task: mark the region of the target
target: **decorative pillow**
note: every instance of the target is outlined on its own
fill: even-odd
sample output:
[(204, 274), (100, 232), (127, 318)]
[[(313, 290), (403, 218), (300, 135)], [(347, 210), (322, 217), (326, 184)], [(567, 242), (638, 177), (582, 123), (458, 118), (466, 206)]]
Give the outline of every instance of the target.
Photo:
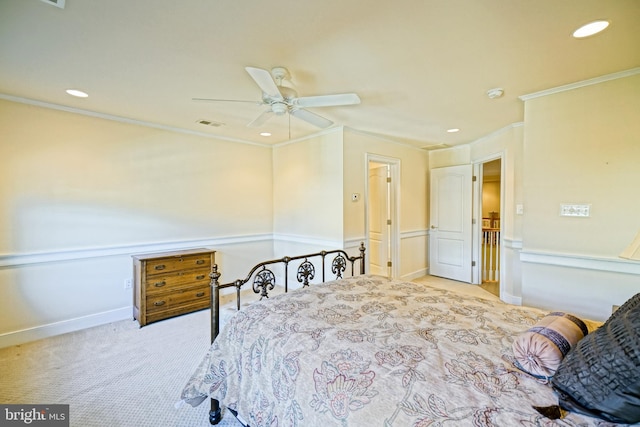
[(553, 312), (544, 317), (531, 328), (516, 338), (512, 345), (516, 366), (523, 371), (538, 378), (548, 379), (553, 376), (564, 357), (582, 338), (588, 334), (588, 329), (583, 321), (572, 315), (560, 312)]
[(560, 365), (551, 382), (559, 397), (559, 404), (563, 409), (581, 413), (618, 423), (640, 423), (640, 294), (636, 294), (622, 306), (606, 321), (604, 325), (580, 341), (576, 347), (572, 349)]

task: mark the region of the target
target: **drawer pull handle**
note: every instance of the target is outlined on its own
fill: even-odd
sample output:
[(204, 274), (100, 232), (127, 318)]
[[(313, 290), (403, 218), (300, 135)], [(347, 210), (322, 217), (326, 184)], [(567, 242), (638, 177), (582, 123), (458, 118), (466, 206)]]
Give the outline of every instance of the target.
[(154, 302), (154, 305), (157, 306), (161, 306), (165, 304), (165, 301), (163, 300), (159, 301)]
[(205, 275), (198, 275), (197, 277), (196, 275), (196, 280), (201, 280), (205, 278), (207, 276)]
[(166, 281), (161, 281), (163, 282), (157, 282), (154, 284), (156, 288), (157, 287), (164, 287), (162, 286), (166, 285)]
[(200, 259), (199, 258), (196, 262), (197, 265), (201, 265), (205, 263), (205, 260)]
[(200, 292), (196, 294), (196, 297), (203, 297), (205, 294), (205, 292)]
[(156, 270), (163, 270), (165, 269), (165, 265), (157, 265), (153, 268)]

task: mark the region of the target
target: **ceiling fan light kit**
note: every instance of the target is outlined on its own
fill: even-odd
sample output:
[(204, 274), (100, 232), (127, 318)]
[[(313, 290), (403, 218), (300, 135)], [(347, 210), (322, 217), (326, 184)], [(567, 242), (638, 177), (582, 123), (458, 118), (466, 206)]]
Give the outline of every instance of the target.
[(271, 104), (271, 111), (277, 115), (283, 115), (288, 111), (288, 107), (285, 103), (281, 102), (275, 102)]
[[(283, 80), (288, 79), (290, 75), (288, 70), (284, 67), (274, 67), (269, 71), (264, 69), (252, 67), (244, 67), (247, 72), (262, 91), (262, 102), (257, 103), (269, 107), (264, 111), (255, 119), (246, 125), (249, 127), (258, 127), (265, 123), (273, 114), (281, 116), (287, 113), (320, 128), (327, 128), (334, 124), (331, 120), (305, 109), (309, 107), (328, 107), (360, 104), (361, 100), (356, 93), (352, 93), (299, 97), (294, 89), (282, 84)], [(245, 101), (216, 99), (192, 98), (198, 101), (245, 102), (251, 101)]]

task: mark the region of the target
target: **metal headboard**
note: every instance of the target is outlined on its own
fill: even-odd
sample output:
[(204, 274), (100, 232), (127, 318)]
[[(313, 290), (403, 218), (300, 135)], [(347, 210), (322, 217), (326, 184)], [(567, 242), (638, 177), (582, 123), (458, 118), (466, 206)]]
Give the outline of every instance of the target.
[(336, 280), (343, 277), (349, 263), (351, 267), (351, 275), (355, 274), (355, 263), (359, 260), (359, 274), (365, 274), (365, 247), (363, 241), (359, 248), (360, 256), (350, 256), (344, 250), (339, 249), (295, 256), (287, 256), (277, 259), (261, 262), (255, 265), (244, 279), (240, 279), (224, 284), (219, 283), (220, 275), (217, 264), (212, 265), (211, 280), (211, 342), (213, 342), (219, 333), (220, 303), (220, 289), (235, 287), (237, 308), (240, 309), (240, 296), (241, 288), (253, 278), (252, 288), (255, 293), (260, 293), (260, 299), (268, 297), (268, 292), (273, 289), (276, 284), (276, 277), (272, 270), (266, 267), (278, 264), (284, 264), (285, 271), (284, 278), (284, 291), (288, 293), (288, 271), (289, 263), (296, 260), (304, 259), (297, 269), (296, 280), (304, 287), (309, 286), (309, 282), (315, 278), (316, 270), (314, 264), (309, 259), (321, 257), (322, 282), (325, 282), (325, 268), (327, 258), (336, 253), (331, 262), (331, 272)]

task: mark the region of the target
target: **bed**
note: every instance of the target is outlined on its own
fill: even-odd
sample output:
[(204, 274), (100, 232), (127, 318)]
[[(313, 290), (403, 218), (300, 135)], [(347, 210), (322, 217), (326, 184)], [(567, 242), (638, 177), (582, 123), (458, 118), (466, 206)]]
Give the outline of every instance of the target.
[[(244, 424), (251, 426), (415, 426), (609, 426), (609, 422), (572, 412), (564, 413), (562, 419), (550, 420), (533, 407), (557, 406), (558, 398), (549, 380), (532, 377), (516, 367), (512, 347), (514, 339), (549, 313), (426, 285), (364, 274), (364, 246), (357, 258), (338, 251), (338, 279), (319, 284), (305, 285), (298, 289), (277, 295), (265, 294), (272, 286), (271, 275), (265, 267), (277, 261), (301, 259), (302, 270), (309, 272), (308, 256), (269, 261), (253, 268), (246, 279), (220, 286), (216, 269), (212, 274), (212, 334), (213, 344), (181, 393), (183, 401), (195, 407), (211, 397), (210, 423), (219, 423), (222, 404)], [(236, 311), (219, 333), (219, 290), (234, 286), (239, 296), (242, 285), (257, 276), (253, 289), (264, 298), (240, 309), (239, 299)], [(349, 261), (354, 276), (342, 276)], [(298, 273), (304, 283), (314, 273), (305, 275)], [(360, 262), (360, 268), (353, 270), (355, 260)], [(598, 325), (589, 323), (591, 331)]]

